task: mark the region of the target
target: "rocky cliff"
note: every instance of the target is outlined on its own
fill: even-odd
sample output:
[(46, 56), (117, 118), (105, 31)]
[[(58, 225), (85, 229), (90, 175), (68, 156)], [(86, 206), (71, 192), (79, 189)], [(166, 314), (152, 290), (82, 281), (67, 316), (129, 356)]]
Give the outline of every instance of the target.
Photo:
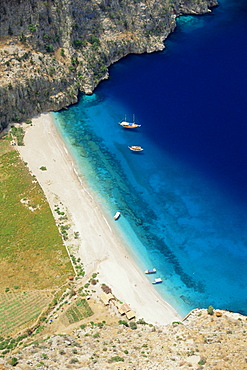
[(246, 317), (224, 311), (216, 311), (213, 315), (209, 315), (206, 310), (193, 310), (189, 318), (181, 322), (175, 322), (166, 327), (157, 327), (146, 324), (142, 320), (131, 326), (127, 323), (122, 321), (118, 322), (113, 316), (106, 315), (104, 321), (85, 322), (70, 330), (63, 328), (62, 334), (58, 330), (56, 335), (45, 332), (44, 328), (41, 336), (36, 335), (21, 345), (13, 352), (7, 354), (5, 358), (0, 358), (0, 370), (13, 369), (14, 365), (16, 370), (48, 369), (59, 370), (69, 369), (100, 370), (110, 369), (121, 370), (176, 370), (181, 369), (186, 370), (190, 369), (199, 370), (207, 369), (212, 370), (247, 370), (246, 344), (246, 333), (247, 326)]
[(117, 0), (1, 0), (0, 5), (0, 131), (11, 121), (18, 122), (43, 111), (58, 110), (77, 101), (79, 90), (89, 95), (101, 80), (108, 77), (108, 66), (130, 53), (141, 53), (158, 51), (164, 48), (163, 42), (174, 29), (176, 24), (176, 17), (182, 14), (203, 14), (209, 12), (211, 8), (218, 3), (214, 0)]

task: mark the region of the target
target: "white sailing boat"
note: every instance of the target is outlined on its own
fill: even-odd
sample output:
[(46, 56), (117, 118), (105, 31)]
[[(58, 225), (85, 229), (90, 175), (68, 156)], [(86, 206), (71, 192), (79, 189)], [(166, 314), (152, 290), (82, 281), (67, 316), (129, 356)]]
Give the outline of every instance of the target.
[(124, 128), (130, 128), (130, 129), (141, 127), (141, 125), (135, 123), (135, 117), (133, 114), (133, 122), (130, 122), (126, 121), (126, 116), (125, 119), (122, 121), (118, 123)]

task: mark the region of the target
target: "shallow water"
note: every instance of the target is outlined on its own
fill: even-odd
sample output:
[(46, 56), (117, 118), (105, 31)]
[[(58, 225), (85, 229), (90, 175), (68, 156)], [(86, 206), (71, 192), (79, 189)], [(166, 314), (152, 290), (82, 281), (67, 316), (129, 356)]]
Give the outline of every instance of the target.
[[(164, 280), (157, 288), (161, 295), (183, 315), (194, 307), (206, 307), (210, 305), (247, 314), (247, 271), (246, 267), (247, 257), (247, 213), (247, 137), (246, 118), (247, 76), (246, 72), (247, 58), (246, 44), (247, 38), (247, 7), (243, 1), (224, 0), (210, 15), (195, 17), (188, 16), (180, 18), (177, 29), (166, 42), (166, 50), (150, 55), (130, 55), (110, 68), (110, 80), (101, 83), (92, 96), (81, 96), (79, 103), (54, 115), (57, 124), (70, 145), (81, 169), (92, 189), (98, 194), (100, 202), (111, 218), (118, 209), (122, 215), (116, 225), (127, 239), (137, 264), (143, 269), (156, 267), (157, 275)], [(125, 117), (131, 121), (133, 113), (142, 126), (135, 130), (122, 129), (117, 123)], [(128, 145), (140, 145), (144, 147), (144, 153), (133, 153), (128, 149)]]

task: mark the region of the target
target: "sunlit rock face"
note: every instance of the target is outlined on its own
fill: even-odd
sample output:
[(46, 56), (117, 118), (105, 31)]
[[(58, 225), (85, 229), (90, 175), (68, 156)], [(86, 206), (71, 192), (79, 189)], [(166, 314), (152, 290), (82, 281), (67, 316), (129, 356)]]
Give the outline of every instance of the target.
[(176, 26), (176, 17), (182, 14), (203, 14), (209, 12), (211, 7), (217, 5), (216, 0), (197, 0), (174, 1), (166, 0), (162, 1), (152, 0), (135, 1), (127, 0), (117, 1), (109, 0), (34, 0), (2, 0), (0, 4), (0, 131), (10, 122), (18, 122), (44, 111), (57, 110), (76, 102), (79, 90), (89, 95), (100, 81), (108, 77), (108, 66), (130, 53), (148, 53), (164, 49), (164, 41)]

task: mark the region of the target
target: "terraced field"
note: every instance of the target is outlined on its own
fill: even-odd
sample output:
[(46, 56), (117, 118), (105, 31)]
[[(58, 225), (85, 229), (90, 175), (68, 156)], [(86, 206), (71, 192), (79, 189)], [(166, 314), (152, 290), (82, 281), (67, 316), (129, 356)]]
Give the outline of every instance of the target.
[(44, 292), (38, 291), (28, 291), (26, 292), (12, 293), (0, 294), (0, 334), (4, 334), (6, 336), (7, 334), (38, 317), (44, 308), (48, 305), (52, 298)]
[(82, 320), (82, 319), (90, 316), (93, 315), (93, 312), (88, 303), (86, 300), (87, 299), (80, 299), (71, 307), (67, 310), (65, 314), (69, 324)]

